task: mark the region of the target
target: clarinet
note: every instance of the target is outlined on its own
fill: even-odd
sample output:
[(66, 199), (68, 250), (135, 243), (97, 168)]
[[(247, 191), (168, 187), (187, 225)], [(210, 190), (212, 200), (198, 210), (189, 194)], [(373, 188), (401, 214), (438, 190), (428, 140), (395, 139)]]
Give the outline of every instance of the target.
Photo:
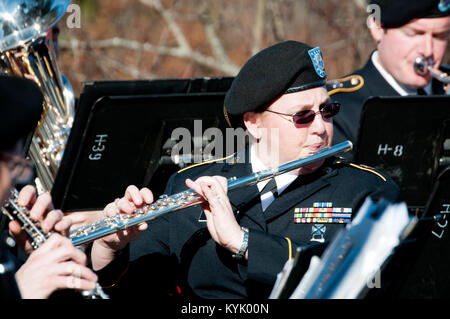
[[(51, 235), (51, 233), (47, 233), (42, 230), (39, 223), (32, 220), (29, 215), (29, 211), (24, 207), (18, 205), (17, 201), (19, 193), (16, 189), (12, 188), (10, 192), (10, 196), (7, 203), (2, 208), (2, 212), (12, 220), (17, 220), (21, 224), (22, 228), (27, 234), (31, 240), (31, 245), (34, 250), (38, 249)], [(88, 299), (109, 299), (108, 295), (104, 293), (100, 285), (96, 282), (96, 286), (93, 290), (87, 291), (81, 291), (83, 298)]]

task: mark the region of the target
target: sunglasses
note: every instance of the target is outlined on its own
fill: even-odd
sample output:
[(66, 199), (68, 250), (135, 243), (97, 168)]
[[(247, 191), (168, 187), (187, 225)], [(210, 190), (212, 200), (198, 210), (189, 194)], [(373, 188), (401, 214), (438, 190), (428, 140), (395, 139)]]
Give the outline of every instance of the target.
[(333, 117), (339, 112), (341, 104), (338, 102), (334, 102), (327, 104), (323, 105), (317, 113), (312, 110), (305, 110), (298, 112), (294, 114), (287, 114), (274, 111), (270, 110), (265, 110), (265, 111), (281, 115), (292, 116), (292, 121), (296, 124), (300, 125), (301, 124), (307, 124), (312, 122), (317, 114), (320, 113), (323, 119), (328, 119)]

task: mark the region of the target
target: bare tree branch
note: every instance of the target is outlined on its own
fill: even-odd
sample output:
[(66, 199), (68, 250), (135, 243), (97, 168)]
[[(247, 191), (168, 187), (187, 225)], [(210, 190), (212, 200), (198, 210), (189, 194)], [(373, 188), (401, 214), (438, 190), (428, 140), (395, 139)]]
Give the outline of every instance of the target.
[(285, 37), (286, 38), (283, 21), (280, 10), (279, 4), (280, 3), (275, 0), (270, 0), (268, 4), (268, 8), (272, 19), (273, 27), (275, 38), (277, 42), (284, 41)]
[(363, 28), (367, 17), (365, 9), (369, 0), (356, 0), (346, 1), (336, 0), (318, 1), (296, 0), (249, 0), (243, 1), (211, 0), (115, 0), (111, 2), (96, 0), (72, 0), (81, 4), (83, 16), (83, 28), (71, 29), (61, 22), (60, 53), (61, 67), (74, 84), (74, 90), (80, 92), (82, 82), (89, 78), (100, 79), (128, 79), (132, 77), (183, 77), (225, 75), (234, 76), (239, 70), (236, 64), (244, 62), (263, 47), (289, 38), (320, 46), (324, 51), (330, 77), (338, 77), (357, 68), (375, 47), (369, 32)]
[[(96, 41), (93, 46), (119, 46), (135, 50), (139, 50), (150, 51), (159, 54), (190, 59), (201, 65), (224, 72), (229, 75), (235, 75), (240, 69), (231, 62), (220, 40), (215, 31), (213, 22), (210, 15), (207, 11), (208, 6), (207, 2), (203, 2), (206, 9), (201, 10), (200, 19), (203, 23), (205, 28), (205, 32), (212, 49), (215, 58), (208, 56), (196, 51), (192, 50), (186, 38), (170, 10), (164, 8), (159, 0), (139, 0), (142, 4), (147, 5), (155, 9), (163, 18), (166, 22), (170, 30), (173, 34), (178, 44), (178, 48), (172, 48), (164, 46), (158, 46), (147, 43), (140, 43), (124, 39), (116, 38), (109, 40)], [(92, 41), (89, 45), (92, 46)]]
[(357, 7), (358, 7), (365, 10), (366, 9), (369, 2), (366, 0), (354, 0), (355, 3)]
[(215, 70), (218, 70), (228, 75), (232, 76), (236, 75), (239, 70), (237, 66), (231, 63), (225, 63), (210, 56), (207, 56), (187, 48), (183, 48), (177, 47), (177, 48), (155, 45), (147, 42), (143, 43), (136, 41), (115, 37), (115, 38), (103, 40), (81, 41), (74, 39), (71, 41), (60, 40), (59, 45), (60, 49), (82, 49), (86, 50), (91, 49), (120, 48), (137, 51), (144, 51), (151, 52), (156, 54), (188, 59), (193, 61), (200, 65), (202, 65)]
[(112, 68), (116, 69), (129, 74), (130, 75), (134, 78), (139, 78), (152, 79), (156, 78), (156, 75), (152, 73), (143, 72), (139, 69), (111, 58), (105, 55), (102, 55), (101, 59), (97, 59), (97, 60), (106, 72), (110, 72)]
[(203, 5), (205, 6), (205, 10), (201, 10), (199, 15), (200, 19), (203, 23), (205, 28), (206, 35), (210, 43), (215, 57), (220, 61), (226, 64), (231, 64), (231, 63), (219, 37), (218, 37), (216, 32), (214, 26), (209, 10), (209, 3), (203, 0)]
[(164, 8), (159, 0), (139, 0), (141, 3), (152, 7), (159, 12), (166, 22), (175, 37), (177, 42), (180, 47), (185, 50), (190, 50), (190, 46), (184, 35), (182, 31), (179, 27), (174, 18), (171, 11)]
[(256, 16), (255, 21), (255, 25), (253, 31), (253, 41), (251, 51), (253, 56), (256, 53), (260, 50), (262, 43), (264, 32), (264, 21), (267, 3), (267, 1), (265, 0), (258, 0), (257, 3)]

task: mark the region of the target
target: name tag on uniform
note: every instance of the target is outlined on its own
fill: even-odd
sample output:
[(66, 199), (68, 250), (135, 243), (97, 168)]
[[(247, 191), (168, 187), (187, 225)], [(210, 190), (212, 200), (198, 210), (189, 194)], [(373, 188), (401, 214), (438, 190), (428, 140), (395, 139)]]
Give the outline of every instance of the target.
[(301, 208), (294, 208), (294, 223), (298, 223), (302, 224), (311, 223), (318, 224), (335, 223), (345, 224), (351, 222), (352, 214), (352, 208), (333, 207), (333, 204), (330, 202), (314, 202), (313, 207)]

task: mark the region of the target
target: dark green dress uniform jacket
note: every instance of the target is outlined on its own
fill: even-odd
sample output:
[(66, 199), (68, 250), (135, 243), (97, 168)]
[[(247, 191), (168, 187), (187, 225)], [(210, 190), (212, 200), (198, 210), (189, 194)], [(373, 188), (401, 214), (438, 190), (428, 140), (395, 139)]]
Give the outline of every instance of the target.
[[(363, 167), (354, 167), (347, 164), (335, 164), (334, 158), (328, 160), (317, 172), (299, 177), (273, 201), (271, 205), (262, 213), (260, 196), (256, 185), (240, 188), (229, 193), (229, 198), (239, 224), (249, 228), (248, 261), (237, 261), (231, 257), (231, 253), (214, 242), (206, 227), (206, 223), (198, 220), (203, 211), (200, 206), (190, 207), (164, 216), (149, 222), (149, 228), (135, 241), (130, 244), (130, 263), (125, 271), (118, 260), (98, 273), (102, 285), (114, 284), (115, 290), (109, 290), (110, 296), (130, 297), (134, 294), (138, 297), (163, 297), (180, 293), (184, 296), (198, 296), (204, 298), (267, 298), (280, 271), (297, 246), (308, 246), (317, 242), (311, 241), (313, 223), (303, 224), (293, 222), (295, 208), (308, 208), (319, 202), (332, 203), (333, 207), (348, 208), (355, 214), (367, 196), (371, 196), (375, 200), (382, 198), (395, 201), (399, 191), (395, 183), (389, 178), (379, 173)], [(189, 169), (182, 173), (173, 175), (167, 184), (166, 195), (186, 190), (185, 181), (187, 177), (193, 180), (201, 176), (221, 175), (227, 177), (243, 177), (251, 174), (251, 163), (230, 164), (225, 162), (209, 164)], [(323, 239), (329, 241), (345, 224), (324, 224), (326, 228)], [(118, 259), (127, 259), (127, 252), (123, 252)]]
[[(332, 96), (332, 99), (341, 103), (341, 108), (339, 112), (333, 119), (334, 132), (333, 135), (333, 145), (349, 140), (356, 146), (357, 142), (360, 119), (363, 106), (365, 101), (371, 97), (384, 96), (401, 96), (384, 78), (372, 62), (371, 56), (365, 66), (361, 69), (356, 71), (351, 75), (359, 75), (363, 77), (364, 81), (364, 85), (358, 90), (351, 92), (347, 92), (337, 93)], [(432, 90), (433, 94), (444, 94), (445, 92), (442, 83), (433, 79), (432, 86)], [(352, 154), (355, 152), (348, 152), (343, 156), (348, 160), (352, 160)]]

